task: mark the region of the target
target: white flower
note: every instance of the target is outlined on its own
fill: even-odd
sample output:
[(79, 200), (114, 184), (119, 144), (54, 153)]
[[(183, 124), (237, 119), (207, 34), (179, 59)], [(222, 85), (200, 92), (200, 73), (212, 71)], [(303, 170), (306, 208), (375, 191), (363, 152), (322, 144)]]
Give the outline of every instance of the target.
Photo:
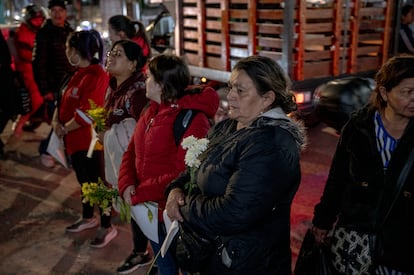
[(187, 151), (185, 157), (185, 163), (188, 167), (193, 168), (197, 168), (199, 167), (201, 163), (199, 159), (198, 158), (201, 153), (206, 150), (209, 140), (205, 138), (199, 139), (196, 138), (192, 135), (188, 137), (184, 139), (183, 138), (182, 145), (183, 149), (187, 149)]
[(185, 163), (190, 173), (190, 181), (185, 184), (185, 190), (187, 190), (188, 194), (191, 194), (193, 189), (196, 185), (195, 181), (196, 171), (200, 167), (201, 162), (198, 158), (202, 152), (206, 151), (209, 140), (205, 138), (198, 139), (191, 135), (183, 140), (181, 144), (183, 148), (187, 150), (185, 157)]

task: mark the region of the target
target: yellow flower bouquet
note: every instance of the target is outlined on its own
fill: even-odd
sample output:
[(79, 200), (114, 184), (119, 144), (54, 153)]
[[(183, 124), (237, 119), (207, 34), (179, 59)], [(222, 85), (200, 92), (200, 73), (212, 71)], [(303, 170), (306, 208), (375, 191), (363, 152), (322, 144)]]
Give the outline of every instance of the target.
[(111, 216), (112, 204), (120, 204), (120, 215), (121, 221), (125, 221), (130, 222), (131, 215), (130, 212), (130, 206), (127, 204), (119, 196), (118, 190), (113, 188), (107, 187), (99, 177), (98, 182), (86, 183), (82, 183), (82, 203), (89, 203), (91, 206), (96, 205), (102, 209), (105, 215)]
[(91, 104), (91, 109), (88, 110), (87, 113), (94, 121), (95, 130), (99, 133), (105, 131), (106, 123), (105, 125), (106, 115), (106, 111), (104, 107), (101, 107), (96, 104), (93, 100), (89, 100), (90, 106)]

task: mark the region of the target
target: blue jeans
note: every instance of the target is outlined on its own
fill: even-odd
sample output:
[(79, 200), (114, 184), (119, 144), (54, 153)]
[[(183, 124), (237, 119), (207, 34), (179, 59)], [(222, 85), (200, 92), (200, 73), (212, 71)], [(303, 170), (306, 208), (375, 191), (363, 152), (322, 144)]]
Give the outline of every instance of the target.
[[(178, 275), (178, 267), (175, 261), (173, 256), (170, 252), (168, 250), (164, 258), (160, 255), (159, 254), (156, 260), (156, 263), (158, 267), (159, 275)], [(150, 240), (150, 243), (154, 253), (154, 255), (157, 255), (161, 248), (163, 242), (166, 236), (166, 231), (164, 223), (160, 222), (158, 226), (159, 243), (158, 244)]]

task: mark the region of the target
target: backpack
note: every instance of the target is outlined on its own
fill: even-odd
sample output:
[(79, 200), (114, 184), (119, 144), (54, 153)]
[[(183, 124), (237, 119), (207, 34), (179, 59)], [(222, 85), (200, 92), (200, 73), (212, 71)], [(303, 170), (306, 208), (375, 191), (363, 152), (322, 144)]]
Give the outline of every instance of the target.
[(186, 109), (181, 109), (174, 122), (173, 126), (173, 130), (175, 142), (176, 146), (178, 147), (182, 138), (184, 134), (191, 122), (197, 114), (199, 112), (198, 110)]

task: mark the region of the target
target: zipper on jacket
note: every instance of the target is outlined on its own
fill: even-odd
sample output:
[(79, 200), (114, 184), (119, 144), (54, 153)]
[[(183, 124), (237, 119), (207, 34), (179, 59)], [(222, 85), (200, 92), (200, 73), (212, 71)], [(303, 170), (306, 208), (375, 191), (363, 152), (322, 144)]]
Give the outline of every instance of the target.
[(146, 128), (145, 132), (148, 132), (150, 127), (151, 127), (151, 126), (153, 122), (154, 118), (151, 118)]

